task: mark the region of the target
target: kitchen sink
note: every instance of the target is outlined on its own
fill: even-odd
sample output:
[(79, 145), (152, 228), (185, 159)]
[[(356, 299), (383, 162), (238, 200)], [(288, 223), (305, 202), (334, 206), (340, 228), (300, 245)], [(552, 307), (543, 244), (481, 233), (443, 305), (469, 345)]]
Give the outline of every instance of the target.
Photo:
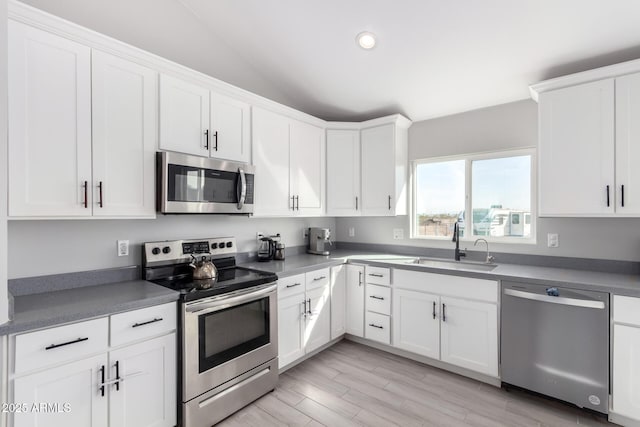
[(417, 258), (408, 262), (408, 264), (412, 264), (421, 265), (427, 267), (447, 269), (467, 271), (476, 271), (487, 272), (491, 271), (497, 267), (497, 265), (478, 262), (466, 261), (454, 261), (439, 259), (421, 258)]

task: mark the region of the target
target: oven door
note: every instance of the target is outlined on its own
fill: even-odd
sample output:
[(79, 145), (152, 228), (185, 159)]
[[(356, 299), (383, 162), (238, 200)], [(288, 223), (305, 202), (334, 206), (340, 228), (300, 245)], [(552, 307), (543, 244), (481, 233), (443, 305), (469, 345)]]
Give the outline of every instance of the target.
[(157, 156), (159, 201), (159, 210), (164, 213), (234, 213), (249, 214), (253, 212), (254, 167), (246, 164), (167, 152), (159, 152)]
[(222, 296), (195, 301), (183, 305), (184, 327), (182, 348), (183, 358), (183, 401), (187, 402), (195, 397), (256, 367), (277, 357), (277, 304), (276, 285), (272, 283)]

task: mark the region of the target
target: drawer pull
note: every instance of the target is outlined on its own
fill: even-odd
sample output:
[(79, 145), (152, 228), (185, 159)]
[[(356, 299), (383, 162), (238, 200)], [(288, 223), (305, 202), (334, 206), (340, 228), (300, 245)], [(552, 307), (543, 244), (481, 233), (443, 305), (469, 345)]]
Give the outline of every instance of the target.
[(300, 284), (302, 283), (295, 283), (291, 285), (286, 285), (286, 288), (292, 288), (298, 286), (302, 285)]
[(384, 329), (383, 326), (376, 325), (372, 323), (370, 324), (369, 325), (369, 326), (380, 329)]
[(434, 300), (433, 305), (433, 309), (432, 314), (434, 321), (436, 318), (436, 303)]
[(370, 299), (371, 298), (379, 300), (384, 300), (384, 298), (382, 297), (377, 296), (373, 295), (370, 295)]
[(312, 280), (317, 281), (321, 280), (326, 279), (326, 276), (322, 276), (315, 278)]
[(103, 364), (100, 369), (101, 373), (101, 385), (99, 389), (100, 389), (101, 396), (104, 397), (105, 393), (105, 367)]
[(116, 376), (115, 380), (116, 380), (115, 384), (114, 384), (116, 388), (116, 391), (119, 391), (119, 383), (121, 379), (119, 373), (119, 361), (116, 361), (115, 364)]
[(133, 328), (146, 325), (153, 323), (158, 322), (163, 320), (163, 318), (153, 318), (155, 319), (146, 322), (138, 323), (133, 324), (132, 327)]
[(369, 273), (369, 276), (382, 278), (383, 277), (385, 276), (382, 274), (373, 273)]
[(49, 350), (69, 345), (81, 342), (86, 341), (90, 338), (86, 337), (84, 338), (79, 338), (75, 340), (59, 344), (53, 344), (47, 347), (45, 347), (45, 350)]

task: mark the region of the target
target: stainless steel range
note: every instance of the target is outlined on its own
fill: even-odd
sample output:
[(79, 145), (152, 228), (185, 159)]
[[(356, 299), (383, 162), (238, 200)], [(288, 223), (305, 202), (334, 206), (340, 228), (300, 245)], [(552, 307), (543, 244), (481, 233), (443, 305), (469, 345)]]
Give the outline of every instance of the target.
[[(181, 292), (179, 319), (180, 359), (179, 418), (182, 427), (209, 427), (261, 396), (275, 388), (278, 379), (277, 330), (277, 278), (275, 274), (236, 267), (235, 256), (235, 238), (213, 238), (207, 239), (170, 241), (145, 243), (143, 250), (144, 279)], [(218, 274), (214, 279), (193, 280), (194, 258), (200, 263), (213, 262)]]

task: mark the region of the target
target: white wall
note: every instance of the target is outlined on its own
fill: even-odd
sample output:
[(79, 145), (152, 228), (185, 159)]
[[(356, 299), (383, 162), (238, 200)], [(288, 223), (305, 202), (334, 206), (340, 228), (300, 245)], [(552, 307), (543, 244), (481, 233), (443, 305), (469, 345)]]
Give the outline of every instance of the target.
[[(335, 220), (331, 218), (252, 218), (241, 216), (207, 215), (160, 215), (154, 220), (87, 220), (9, 221), (9, 240), (11, 247), (9, 255), (9, 278), (15, 278), (136, 265), (141, 264), (141, 243), (165, 240), (236, 236), (238, 252), (257, 252), (256, 232), (282, 235), (282, 242), (288, 247), (304, 245), (303, 230), (310, 226), (327, 227), (335, 231)], [(130, 253), (128, 257), (117, 257), (116, 252), (116, 240), (130, 240)]]
[(7, 159), (8, 155), (7, 148), (7, 0), (0, 0), (0, 324), (8, 321), (7, 296), (7, 212)]
[[(409, 131), (409, 161), (417, 159), (537, 146), (537, 105), (532, 99), (516, 102), (431, 120), (414, 123)], [(640, 219), (630, 218), (601, 219), (589, 218), (539, 218), (537, 224), (537, 244), (490, 244), (490, 251), (531, 254), (636, 261), (640, 261)], [(340, 241), (385, 244), (395, 244), (425, 247), (454, 249), (454, 244), (448, 240), (444, 241), (409, 239), (410, 216), (389, 218), (338, 218), (336, 222), (336, 239)], [(559, 233), (559, 248), (546, 248), (546, 233)], [(393, 240), (393, 228), (404, 228), (405, 240)], [(348, 237), (349, 227), (355, 227), (355, 238)], [(473, 243), (462, 242), (462, 247), (468, 246), (472, 250)]]
[(254, 68), (223, 40), (212, 32), (188, 9), (178, 1), (173, 0), (21, 0), (25, 3), (75, 23), (196, 70), (226, 82), (286, 105), (291, 105), (290, 99), (276, 82), (267, 81), (262, 72)]

